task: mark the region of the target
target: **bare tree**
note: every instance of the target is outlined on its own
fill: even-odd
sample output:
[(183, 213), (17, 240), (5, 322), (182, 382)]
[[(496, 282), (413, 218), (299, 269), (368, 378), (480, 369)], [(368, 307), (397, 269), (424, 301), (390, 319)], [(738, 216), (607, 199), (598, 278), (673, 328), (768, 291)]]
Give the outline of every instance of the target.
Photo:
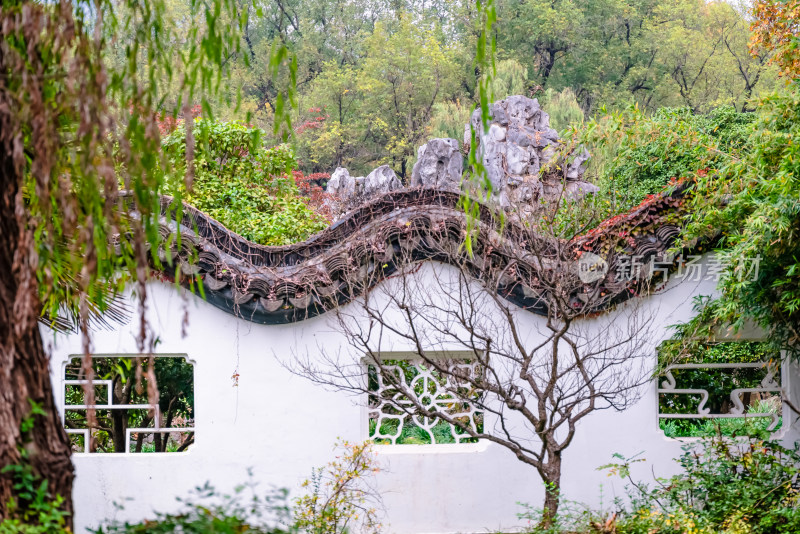
[[(532, 224), (529, 217), (515, 221), (512, 213), (504, 224), (484, 213), (470, 242), (473, 250), (467, 254), (464, 237), (467, 219), (453, 212), (428, 225), (426, 231), (408, 231), (398, 239), (392, 261), (398, 272), (375, 285), (364, 269), (354, 270), (350, 284), (364, 293), (353, 305), (336, 310), (336, 324), (352, 345), (343, 349), (319, 348), (319, 355), (297, 354), (289, 369), (321, 384), (360, 395), (369, 405), (375, 438), (387, 437), (381, 427), (381, 413), (396, 421), (414, 421), (431, 435), (433, 420), (449, 424), (454, 438), (484, 439), (511, 450), (520, 461), (536, 469), (546, 486), (542, 524), (548, 527), (558, 512), (563, 454), (575, 437), (578, 421), (596, 411), (606, 409), (622, 410), (637, 400), (651, 373), (644, 357), (650, 344), (650, 318), (638, 299), (627, 299), (645, 289), (651, 277), (645, 268), (629, 278), (620, 274), (628, 252), (594, 240), (557, 238), (552, 219), (545, 211)], [(432, 388), (445, 393), (445, 400), (438, 402), (428, 386), (414, 381), (408, 370), (413, 363), (436, 382)], [(412, 360), (401, 366), (397, 361), (399, 351), (412, 354)], [(618, 305), (614, 318), (599, 312)], [(654, 256), (658, 247), (651, 247), (640, 263)], [(606, 251), (603, 257), (587, 250), (589, 241), (596, 252)], [(420, 258), (438, 260), (422, 267)], [(402, 423), (390, 428), (399, 434)]]

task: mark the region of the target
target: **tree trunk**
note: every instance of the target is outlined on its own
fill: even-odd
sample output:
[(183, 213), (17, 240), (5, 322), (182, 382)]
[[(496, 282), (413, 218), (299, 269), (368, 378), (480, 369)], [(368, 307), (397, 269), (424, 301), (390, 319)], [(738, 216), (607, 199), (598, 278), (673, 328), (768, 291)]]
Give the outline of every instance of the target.
[(562, 460), (560, 452), (555, 453), (548, 453), (548, 462), (539, 470), (546, 487), (545, 488), (546, 492), (542, 512), (541, 528), (546, 530), (552, 526), (557, 516), (559, 506), (560, 494), (561, 464)]
[[(21, 200), (18, 196), (21, 180), (12, 162), (10, 146), (0, 142), (0, 467), (28, 464), (36, 477), (47, 481), (51, 495), (61, 495), (64, 500), (63, 508), (72, 513), (72, 486), (74, 475), (70, 457), (71, 447), (54, 402), (49, 363), (38, 328), (38, 317), (41, 311), (35, 272), (37, 262), (33, 237), (26, 227)], [(0, 473), (0, 519), (7, 516), (9, 499), (15, 497), (13, 472)], [(23, 421), (31, 418), (34, 406), (40, 407), (44, 414), (33, 416), (31, 429), (23, 434), (21, 427)], [(5, 122), (0, 115), (0, 129)], [(71, 516), (68, 521), (71, 528)]]
[(127, 427), (128, 415), (127, 410), (111, 410), (112, 432), (112, 438), (115, 452), (126, 452), (128, 447), (126, 431)]
[[(129, 445), (127, 441), (127, 434), (128, 410), (110, 410), (110, 414), (114, 452), (126, 452)], [(113, 405), (129, 404), (129, 394), (130, 381), (127, 386), (123, 386), (119, 375), (115, 375), (109, 393), (112, 397)]]
[(161, 442), (162, 442), (161, 433), (157, 432), (154, 432), (153, 436), (154, 442), (154, 452), (161, 452), (162, 447)]
[(544, 60), (544, 64), (541, 69), (542, 74), (541, 77), (541, 84), (542, 88), (546, 87), (551, 73), (555, 63), (558, 50), (552, 45), (545, 50), (546, 54)]
[[(137, 436), (136, 446), (135, 451), (137, 453), (141, 453), (146, 435), (145, 433), (139, 432)], [(141, 424), (141, 428), (147, 428), (152, 418), (148, 416), (145, 416)]]

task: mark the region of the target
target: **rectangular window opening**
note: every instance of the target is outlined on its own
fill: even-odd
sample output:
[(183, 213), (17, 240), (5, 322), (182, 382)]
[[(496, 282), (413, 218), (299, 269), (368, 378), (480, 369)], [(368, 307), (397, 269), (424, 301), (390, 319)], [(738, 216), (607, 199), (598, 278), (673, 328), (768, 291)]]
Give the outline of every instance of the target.
[[(194, 399), (194, 369), (185, 356), (157, 355), (154, 359), (154, 375), (159, 394), (159, 401), (152, 405), (148, 396), (149, 359), (144, 356), (97, 355), (92, 357), (93, 378), (89, 384), (82, 366), (83, 356), (72, 356), (65, 365), (63, 387), (64, 401), (63, 423), (72, 445), (73, 453), (152, 453), (183, 452), (189, 449), (195, 442), (194, 422), (195, 418)], [(92, 403), (87, 398), (87, 390), (95, 395)], [(89, 423), (92, 410), (94, 423)]]
[(709, 343), (701, 346), (687, 357), (675, 358), (676, 341), (666, 341), (659, 349), (659, 362), (661, 369), (657, 385), (659, 426), (666, 436), (672, 438), (723, 436), (730, 437), (753, 436), (767, 436), (780, 430), (782, 425), (782, 399), (781, 354), (770, 347), (767, 343), (750, 341)]

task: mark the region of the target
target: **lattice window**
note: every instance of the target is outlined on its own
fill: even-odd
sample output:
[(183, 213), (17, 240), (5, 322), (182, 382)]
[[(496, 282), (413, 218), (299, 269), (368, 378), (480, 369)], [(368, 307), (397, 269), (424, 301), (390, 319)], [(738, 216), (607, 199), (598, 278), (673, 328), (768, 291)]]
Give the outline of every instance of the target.
[(756, 435), (774, 432), (782, 426), (782, 416), (781, 354), (774, 354), (764, 343), (752, 342), (726, 342), (705, 345), (688, 358), (666, 366), (658, 380), (659, 425), (668, 437), (688, 437), (713, 435), (719, 433), (730, 436)]
[[(480, 397), (478, 392), (471, 390), (465, 380), (458, 380), (449, 375), (443, 375), (422, 363), (409, 360), (386, 360), (380, 369), (374, 365), (368, 365), (369, 395), (369, 437), (379, 444), (422, 444), (473, 443), (477, 441), (458, 427), (440, 419), (425, 416), (416, 409), (415, 405), (403, 391), (413, 392), (414, 398), (425, 407), (443, 412), (478, 432), (483, 432), (484, 414), (474, 404)], [(462, 359), (449, 361), (445, 364), (458, 370), (465, 376), (475, 377), (483, 371), (477, 362)]]
[[(94, 377), (89, 383), (82, 369), (83, 356), (74, 356), (67, 363), (64, 370), (63, 407), (63, 422), (72, 444), (73, 452), (86, 453), (116, 453), (183, 452), (194, 444), (194, 368), (184, 357), (160, 355), (154, 358), (154, 371), (159, 392), (159, 403), (151, 404), (148, 400), (148, 359), (129, 356), (115, 356), (99, 355), (92, 358)], [(86, 397), (86, 384), (93, 386), (94, 402), (88, 405)], [(88, 423), (89, 408), (94, 408), (94, 426)]]

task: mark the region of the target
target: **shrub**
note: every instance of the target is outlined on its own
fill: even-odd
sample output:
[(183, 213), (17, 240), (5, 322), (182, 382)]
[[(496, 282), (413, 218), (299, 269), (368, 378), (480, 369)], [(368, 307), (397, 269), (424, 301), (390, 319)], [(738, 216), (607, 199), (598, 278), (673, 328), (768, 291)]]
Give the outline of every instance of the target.
[(637, 534), (730, 533), (768, 534), (800, 531), (800, 509), (798, 505), (798, 476), (800, 472), (800, 457), (797, 450), (787, 449), (776, 443), (757, 439), (738, 441), (715, 438), (695, 445), (687, 445), (679, 461), (683, 472), (668, 479), (659, 480), (655, 488), (633, 482), (629, 470), (630, 460), (605, 466), (629, 480), (630, 507), (620, 507), (616, 529), (621, 534)]
[[(753, 321), (768, 332), (768, 338), (776, 348), (786, 349), (794, 358), (800, 350), (800, 276), (800, 257), (797, 252), (800, 223), (800, 204), (797, 199), (800, 188), (800, 86), (793, 84), (780, 93), (764, 98), (759, 104), (756, 122), (748, 142), (749, 149), (719, 177), (709, 176), (699, 179), (689, 205), (690, 215), (684, 237), (687, 242), (697, 238), (716, 237), (721, 250), (718, 254), (719, 262), (726, 267), (720, 272), (719, 297), (705, 303), (696, 316), (682, 327), (682, 336), (686, 339), (707, 337), (716, 327), (739, 329), (747, 321)], [(747, 265), (759, 267), (750, 274)]]
[(429, 138), (452, 138), (458, 140), (460, 144), (463, 142), (465, 133), (465, 126), (469, 123), (474, 107), (470, 102), (458, 99), (454, 101), (448, 101), (438, 102), (433, 105), (432, 114), (429, 125), (430, 132)]
[(561, 133), (571, 127), (578, 127), (582, 125), (585, 117), (582, 109), (573, 90), (568, 87), (558, 92), (549, 87), (540, 98), (541, 107), (550, 115), (550, 126)]
[(523, 511), (517, 514), (518, 518), (527, 522), (525, 531), (534, 534), (558, 534), (599, 533), (618, 534), (616, 530), (616, 513), (605, 509), (603, 505), (603, 489), (601, 485), (600, 492), (600, 507), (595, 509), (580, 503), (559, 497), (559, 511), (557, 516), (549, 527), (543, 527), (541, 521), (544, 511), (525, 503), (516, 503), (522, 507)]
[[(229, 229), (254, 242), (265, 245), (283, 245), (304, 240), (328, 226), (327, 220), (310, 208), (305, 198), (300, 195), (292, 171), (297, 165), (291, 148), (284, 144), (269, 149), (263, 145), (263, 131), (235, 122), (220, 123), (196, 118), (195, 125), (197, 144), (194, 155), (194, 177), (191, 191), (182, 190), (188, 203), (217, 220)], [(165, 152), (179, 172), (185, 173), (186, 127), (182, 124), (174, 132), (165, 138), (163, 145)]]
[[(176, 533), (219, 534), (284, 534), (302, 532), (313, 534), (377, 533), (381, 529), (375, 506), (381, 502), (367, 481), (367, 477), (378, 470), (370, 442), (355, 445), (344, 441), (337, 445), (343, 452), (322, 469), (312, 470), (312, 477), (302, 485), (312, 491), (296, 500), (292, 508), (288, 503), (288, 489), (276, 489), (261, 495), (257, 491), (257, 485), (251, 481), (236, 488), (233, 494), (221, 494), (207, 482), (204, 486), (197, 487), (188, 498), (177, 500), (183, 505), (177, 513), (167, 514), (160, 513), (153, 519), (133, 523), (129, 522), (111, 521), (95, 530), (94, 534), (159, 534)], [(39, 530), (29, 534), (44, 534), (48, 530)], [(17, 533), (0, 529), (0, 534)]]
[(524, 95), (528, 84), (527, 68), (519, 62), (513, 59), (497, 60), (495, 71), (491, 81), (491, 91), (494, 102), (502, 100), (510, 96), (519, 95)]
[(344, 451), (324, 468), (312, 470), (312, 477), (303, 483), (303, 487), (310, 489), (310, 493), (296, 500), (295, 517), (297, 530), (311, 534), (343, 534), (349, 532), (356, 532), (367, 534), (380, 532), (382, 526), (379, 521), (376, 507), (381, 503), (377, 492), (368, 484), (366, 477), (379, 470), (370, 442), (355, 445), (344, 441), (336, 445)]
[[(7, 517), (0, 517), (0, 534), (69, 534), (66, 524), (69, 513), (64, 510), (64, 496), (51, 494), (48, 488), (48, 481), (41, 478), (30, 463), (30, 451), (24, 446), (18, 446), (19, 462), (3, 466), (0, 473), (11, 474), (13, 494), (6, 506)], [(21, 421), (20, 432), (24, 444), (31, 443), (35, 417), (47, 415), (42, 405), (28, 398), (31, 410), (29, 415)]]
[(14, 481), (13, 487), (16, 497), (11, 499), (7, 507), (8, 517), (0, 522), (0, 534), (68, 534), (66, 527), (66, 518), (69, 514), (63, 510), (64, 501), (62, 496), (58, 495), (54, 497), (49, 493), (47, 481), (36, 476), (28, 463), (5, 466), (0, 472), (7, 473), (12, 473)]
[(283, 534), (291, 531), (289, 507), (286, 503), (288, 491), (283, 489), (270, 492), (260, 497), (256, 492), (256, 485), (250, 482), (236, 488), (232, 495), (220, 494), (208, 483), (195, 489), (192, 495), (186, 499), (178, 499), (183, 505), (182, 511), (174, 514), (157, 514), (155, 519), (134, 523), (113, 521), (96, 529), (95, 534), (165, 534), (169, 533), (238, 534)]
[[(671, 438), (694, 437), (734, 436), (748, 436), (767, 437), (781, 428), (782, 421), (772, 431), (768, 430), (772, 422), (769, 418), (764, 417), (734, 418), (711, 420), (671, 419), (663, 419), (659, 420), (659, 426), (666, 436)], [(757, 401), (754, 405), (747, 409), (747, 414), (764, 413), (777, 413), (777, 409), (774, 404), (767, 401)]]

